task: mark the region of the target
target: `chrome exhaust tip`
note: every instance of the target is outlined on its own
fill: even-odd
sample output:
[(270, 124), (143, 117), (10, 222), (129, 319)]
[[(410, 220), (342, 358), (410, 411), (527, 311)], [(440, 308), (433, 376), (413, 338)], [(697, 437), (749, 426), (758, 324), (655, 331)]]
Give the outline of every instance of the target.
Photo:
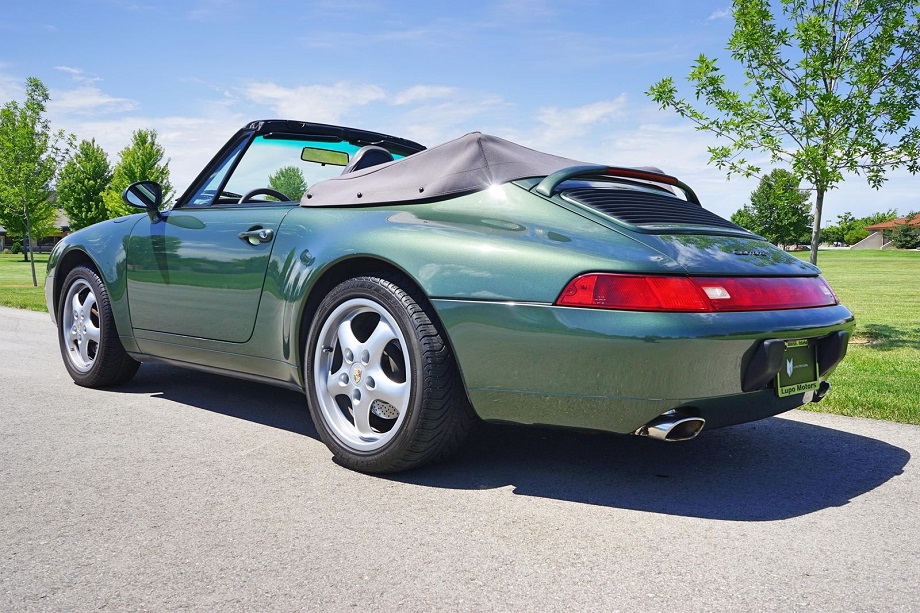
[(831, 384), (826, 381), (822, 381), (818, 389), (814, 391), (812, 397), (811, 402), (816, 403), (820, 402), (829, 392), (831, 388)]
[(699, 417), (682, 415), (673, 410), (671, 410), (654, 419), (634, 432), (638, 436), (646, 436), (659, 440), (673, 442), (690, 440), (696, 437), (705, 425), (705, 419)]

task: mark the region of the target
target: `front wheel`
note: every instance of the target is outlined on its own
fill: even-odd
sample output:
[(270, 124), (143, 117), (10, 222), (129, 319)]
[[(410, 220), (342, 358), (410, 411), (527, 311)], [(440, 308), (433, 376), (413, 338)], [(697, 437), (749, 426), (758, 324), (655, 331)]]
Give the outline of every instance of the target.
[(96, 272), (85, 266), (77, 266), (65, 278), (58, 308), (58, 332), (60, 349), (69, 374), (78, 385), (95, 388), (117, 385), (132, 379), (140, 364), (128, 355), (121, 343), (116, 329), (107, 290)]
[(459, 447), (474, 422), (450, 349), (423, 304), (427, 304), (422, 296), (416, 297), (405, 280), (374, 276), (352, 278), (333, 289), (319, 305), (310, 329), (304, 363), (310, 411), (315, 425), (322, 439), (340, 462), (353, 469), (374, 474), (404, 470), (443, 458)]

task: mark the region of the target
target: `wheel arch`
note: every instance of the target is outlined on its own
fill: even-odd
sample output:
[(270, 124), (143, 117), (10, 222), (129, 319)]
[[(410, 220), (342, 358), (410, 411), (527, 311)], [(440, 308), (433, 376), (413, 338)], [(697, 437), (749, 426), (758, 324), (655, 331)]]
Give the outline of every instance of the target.
[[(51, 289), (51, 306), (54, 310), (53, 317), (56, 323), (59, 319), (59, 304), (66, 279), (70, 272), (81, 265), (89, 268), (99, 277), (108, 295), (116, 329), (127, 351), (137, 352), (131, 333), (131, 322), (126, 299), (127, 293), (125, 273), (125, 260), (123, 252), (109, 252), (103, 251), (94, 255), (86, 248), (86, 240), (81, 243), (67, 245), (53, 265), (53, 285)], [(107, 265), (107, 261), (111, 261), (111, 265)]]
[(309, 289), (299, 319), (298, 342), (301, 374), (305, 367), (307, 338), (313, 317), (322, 300), (330, 290), (348, 279), (360, 276), (379, 274), (394, 276), (411, 286), (402, 288), (412, 291), (418, 300), (423, 300), (432, 320), (453, 355), (464, 392), (468, 396), (462, 370), (458, 361), (447, 329), (423, 287), (414, 277), (405, 270), (392, 262), (382, 258), (367, 256), (352, 256), (328, 265)]
[(57, 321), (58, 316), (59, 304), (64, 281), (69, 273), (75, 268), (81, 265), (89, 266), (104, 282), (106, 281), (101, 274), (99, 266), (96, 263), (86, 252), (78, 248), (74, 248), (66, 252), (61, 258), (55, 269), (54, 283), (53, 288), (53, 305), (55, 321)]

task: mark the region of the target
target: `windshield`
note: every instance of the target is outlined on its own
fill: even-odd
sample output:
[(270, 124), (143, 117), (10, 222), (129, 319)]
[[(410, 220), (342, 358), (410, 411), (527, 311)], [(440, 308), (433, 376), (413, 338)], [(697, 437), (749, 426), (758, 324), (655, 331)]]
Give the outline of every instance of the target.
[[(338, 176), (362, 145), (345, 142), (328, 142), (293, 136), (289, 138), (270, 134), (258, 136), (244, 149), (244, 141), (233, 150), (189, 201), (189, 206), (209, 206), (216, 204), (275, 202), (282, 200), (298, 202), (309, 187), (321, 181)], [(399, 159), (405, 156), (393, 153), (393, 159)], [(215, 199), (219, 189), (221, 195)]]

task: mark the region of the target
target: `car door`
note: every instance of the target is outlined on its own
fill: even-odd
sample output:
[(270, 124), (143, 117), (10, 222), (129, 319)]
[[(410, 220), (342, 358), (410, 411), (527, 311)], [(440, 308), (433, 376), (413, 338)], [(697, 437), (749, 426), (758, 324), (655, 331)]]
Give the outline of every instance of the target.
[(252, 335), (274, 239), (284, 218), (296, 204), (288, 202), (264, 202), (251, 206), (217, 206), (205, 208), (179, 208), (165, 213), (155, 222), (141, 221), (135, 225), (127, 246), (127, 290), (132, 326), (139, 337), (146, 331), (244, 344)]

